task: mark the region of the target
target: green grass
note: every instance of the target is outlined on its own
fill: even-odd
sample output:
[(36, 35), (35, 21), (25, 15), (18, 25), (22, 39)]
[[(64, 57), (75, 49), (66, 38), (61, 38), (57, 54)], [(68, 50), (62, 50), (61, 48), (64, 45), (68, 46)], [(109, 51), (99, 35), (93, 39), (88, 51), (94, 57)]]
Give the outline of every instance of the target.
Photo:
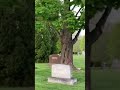
[(77, 72), (74, 71), (73, 73), (73, 77), (77, 78), (78, 80), (78, 82), (74, 85), (73, 86), (60, 84), (50, 83), (47, 82), (47, 78), (51, 76), (51, 72), (50, 68), (47, 63), (38, 63), (40, 64), (36, 63), (35, 65), (35, 69), (36, 67), (35, 72), (35, 90), (85, 90), (85, 60), (84, 56), (80, 56), (74, 55), (74, 65), (77, 67), (82, 69), (81, 71)]
[(120, 75), (120, 71), (112, 69), (108, 69), (104, 70), (97, 68), (96, 69), (92, 69), (91, 76), (91, 84), (92, 90), (120, 90), (120, 77), (119, 79)]

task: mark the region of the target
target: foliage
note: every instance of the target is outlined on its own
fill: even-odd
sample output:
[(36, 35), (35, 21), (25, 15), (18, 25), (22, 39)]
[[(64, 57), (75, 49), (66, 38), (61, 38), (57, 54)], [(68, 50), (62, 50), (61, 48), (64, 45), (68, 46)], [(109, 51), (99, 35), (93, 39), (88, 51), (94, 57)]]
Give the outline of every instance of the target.
[(76, 40), (78, 41), (73, 45), (73, 52), (75, 53), (80, 52), (81, 54), (80, 45), (80, 39)]
[(80, 43), (80, 49), (81, 51), (85, 51), (85, 36), (83, 36), (82, 38), (81, 36)]
[(61, 51), (61, 45), (60, 38), (57, 42), (57, 52), (60, 53)]
[(51, 30), (47, 29), (49, 28), (44, 28), (44, 30), (41, 30), (41, 27), (39, 32), (39, 30), (36, 30), (35, 37), (35, 54), (36, 52), (35, 58), (36, 62), (48, 62), (49, 55), (54, 53), (58, 53), (57, 50), (57, 45), (56, 44), (58, 40), (58, 38), (55, 32)]
[[(49, 21), (55, 17), (57, 16), (53, 15), (53, 13), (57, 11), (55, 9), (53, 10), (52, 8), (55, 8), (54, 4), (58, 4), (57, 0), (56, 2), (50, 2), (50, 0), (47, 0), (46, 2), (43, 0), (44, 1), (40, 0), (36, 0), (35, 3), (35, 32), (36, 30), (35, 37), (35, 51), (36, 53), (35, 58), (36, 62), (48, 62), (49, 55), (54, 53), (58, 53), (57, 49), (57, 45), (56, 44), (58, 40), (58, 36), (57, 33), (51, 25)], [(51, 6), (48, 6), (47, 4), (48, 2)], [(45, 8), (44, 5), (47, 5)], [(40, 6), (43, 5), (43, 7)], [(48, 8), (50, 7), (50, 9)], [(41, 14), (42, 13), (44, 14)]]
[(110, 1), (104, 0), (88, 0), (86, 3), (86, 17), (93, 18), (91, 17), (95, 17), (94, 16), (97, 12), (102, 11), (107, 7), (105, 6), (116, 8), (114, 9), (118, 9), (120, 6), (120, 2), (117, 0), (108, 0)]
[[(111, 11), (113, 8), (118, 9), (120, 6), (120, 2), (117, 0), (108, 0), (110, 1), (104, 0), (88, 0), (86, 3), (86, 20), (87, 26), (86, 24), (87, 28), (86, 27), (87, 31), (87, 35), (89, 37), (85, 40), (89, 40), (87, 41), (88, 43), (86, 44), (89, 44), (89, 48), (91, 48), (91, 45), (93, 45), (92, 48), (93, 49), (92, 54), (95, 54), (93, 55), (92, 56), (92, 61), (96, 62), (100, 62), (101, 64), (101, 61), (108, 61), (106, 62), (110, 61), (110, 57), (107, 54), (110, 52), (107, 52), (107, 45), (106, 47), (107, 42), (106, 44), (107, 38), (106, 40), (107, 34), (106, 34), (102, 40), (103, 40), (103, 42), (98, 40), (102, 36), (103, 32), (104, 31), (102, 31), (108, 17), (111, 12)], [(91, 24), (90, 20), (98, 13), (101, 12), (102, 15), (96, 24), (94, 29), (92, 30), (89, 29), (92, 27), (89, 27), (90, 22)], [(90, 49), (88, 49), (89, 54), (91, 53)], [(94, 44), (98, 43), (100, 44), (94, 45), (92, 44), (96, 43)], [(104, 44), (101, 44), (102, 43)]]
[(50, 53), (51, 53), (51, 47), (50, 36), (50, 32), (49, 34), (48, 30), (47, 30), (43, 32), (36, 31), (35, 38), (35, 54), (36, 52), (35, 58), (36, 62), (48, 62), (48, 58)]
[(71, 6), (77, 3), (79, 1), (77, 0), (73, 0), (73, 2), (69, 2), (69, 1), (70, 0), (66, 0), (64, 1), (68, 1), (68, 2), (64, 4), (59, 0), (37, 0), (35, 1), (36, 5), (35, 3), (36, 9), (35, 8), (36, 12), (36, 16), (41, 16), (39, 17), (46, 21), (50, 23), (49, 24), (50, 26), (56, 28), (54, 29), (59, 31), (65, 27), (69, 29), (71, 32), (75, 32), (74, 31), (79, 29), (84, 22), (85, 11), (84, 10), (84, 3), (80, 3), (75, 6), (77, 6), (82, 8), (81, 13), (82, 11), (80, 20), (77, 20), (75, 14), (74, 16), (74, 12), (70, 10), (65, 9), (70, 5)]
[(85, 36), (80, 36), (82, 37), (79, 37), (77, 41), (73, 46), (73, 52), (78, 52), (83, 53), (81, 52), (85, 50)]
[[(74, 31), (80, 29), (78, 28), (83, 27), (84, 19), (85, 14), (84, 7), (84, 0), (74, 0), (71, 2), (68, 1), (70, 0), (64, 0), (64, 4), (62, 1), (58, 0), (35, 0), (35, 20), (36, 38), (36, 58), (37, 62), (48, 62), (48, 56), (51, 54), (55, 53), (59, 53), (61, 49), (60, 40), (58, 40), (58, 35), (61, 30), (66, 28), (68, 30), (73, 33)], [(68, 7), (73, 5), (77, 6), (81, 8), (81, 17), (77, 20), (76, 16), (72, 10), (68, 10)]]
[(30, 86), (34, 86), (34, 47), (34, 17), (32, 13), (34, 13), (34, 10), (29, 10), (30, 8), (33, 9), (34, 7), (33, 2), (34, 1), (30, 0), (29, 1), (28, 3), (27, 0), (1, 0), (0, 3), (0, 42), (0, 86), (11, 87), (21, 87), (21, 86), (25, 87)]

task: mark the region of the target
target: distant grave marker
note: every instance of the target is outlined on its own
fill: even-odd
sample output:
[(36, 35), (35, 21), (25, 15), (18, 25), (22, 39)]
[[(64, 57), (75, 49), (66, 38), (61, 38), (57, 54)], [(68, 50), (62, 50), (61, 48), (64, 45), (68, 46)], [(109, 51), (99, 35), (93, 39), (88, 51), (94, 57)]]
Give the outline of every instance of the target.
[(107, 69), (106, 62), (102, 62), (101, 65), (103, 70)]
[(113, 60), (112, 64), (112, 68), (119, 69), (120, 69), (120, 61), (118, 59), (114, 59), (116, 60)]
[(57, 54), (52, 54), (54, 55), (50, 55), (49, 58), (49, 62), (50, 66), (52, 64), (60, 64), (60, 62), (61, 56)]
[(86, 56), (85, 55), (85, 51), (82, 51), (82, 55)]

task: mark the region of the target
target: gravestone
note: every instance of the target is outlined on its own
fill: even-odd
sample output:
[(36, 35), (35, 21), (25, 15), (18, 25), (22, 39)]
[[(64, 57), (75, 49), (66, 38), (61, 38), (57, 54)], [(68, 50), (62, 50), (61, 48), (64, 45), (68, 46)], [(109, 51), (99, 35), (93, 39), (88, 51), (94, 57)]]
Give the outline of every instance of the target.
[(80, 52), (77, 52), (77, 55), (80, 55)]
[(85, 51), (82, 51), (82, 55), (86, 56), (85, 55)]
[(51, 77), (48, 78), (48, 82), (57, 83), (65, 84), (70, 85), (75, 85), (73, 84), (77, 82), (77, 79), (73, 78), (71, 73), (72, 71), (72, 69), (70, 65), (60, 64), (53, 64), (52, 67)]
[(52, 64), (60, 64), (60, 62), (61, 56), (57, 54), (52, 54), (54, 55), (50, 55), (49, 58), (49, 62), (50, 66)]
[(112, 64), (112, 68), (119, 69), (120, 69), (120, 61), (118, 59), (114, 59), (116, 60), (113, 60)]
[(107, 63), (103, 62), (102, 61), (101, 66), (103, 70), (106, 69), (106, 64)]

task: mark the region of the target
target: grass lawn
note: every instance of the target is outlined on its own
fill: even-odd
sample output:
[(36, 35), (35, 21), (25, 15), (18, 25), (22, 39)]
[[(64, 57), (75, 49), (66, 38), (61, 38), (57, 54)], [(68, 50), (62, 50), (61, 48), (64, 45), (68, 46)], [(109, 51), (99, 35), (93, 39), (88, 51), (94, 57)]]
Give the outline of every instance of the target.
[(85, 57), (81, 55), (77, 56), (78, 55), (74, 55), (74, 65), (79, 68), (81, 68), (81, 71), (77, 72), (74, 71), (73, 73), (73, 77), (77, 78), (78, 80), (78, 81), (75, 85), (71, 86), (69, 85), (57, 84), (49, 83), (47, 82), (47, 78), (51, 76), (51, 71), (47, 63), (36, 63), (35, 66), (36, 70), (35, 68), (35, 90), (85, 90)]
[(112, 69), (107, 69), (105, 70), (99, 69), (95, 68), (97, 69), (92, 69), (91, 74), (91, 84), (92, 90), (120, 90), (120, 77), (119, 79), (120, 75), (120, 71)]

